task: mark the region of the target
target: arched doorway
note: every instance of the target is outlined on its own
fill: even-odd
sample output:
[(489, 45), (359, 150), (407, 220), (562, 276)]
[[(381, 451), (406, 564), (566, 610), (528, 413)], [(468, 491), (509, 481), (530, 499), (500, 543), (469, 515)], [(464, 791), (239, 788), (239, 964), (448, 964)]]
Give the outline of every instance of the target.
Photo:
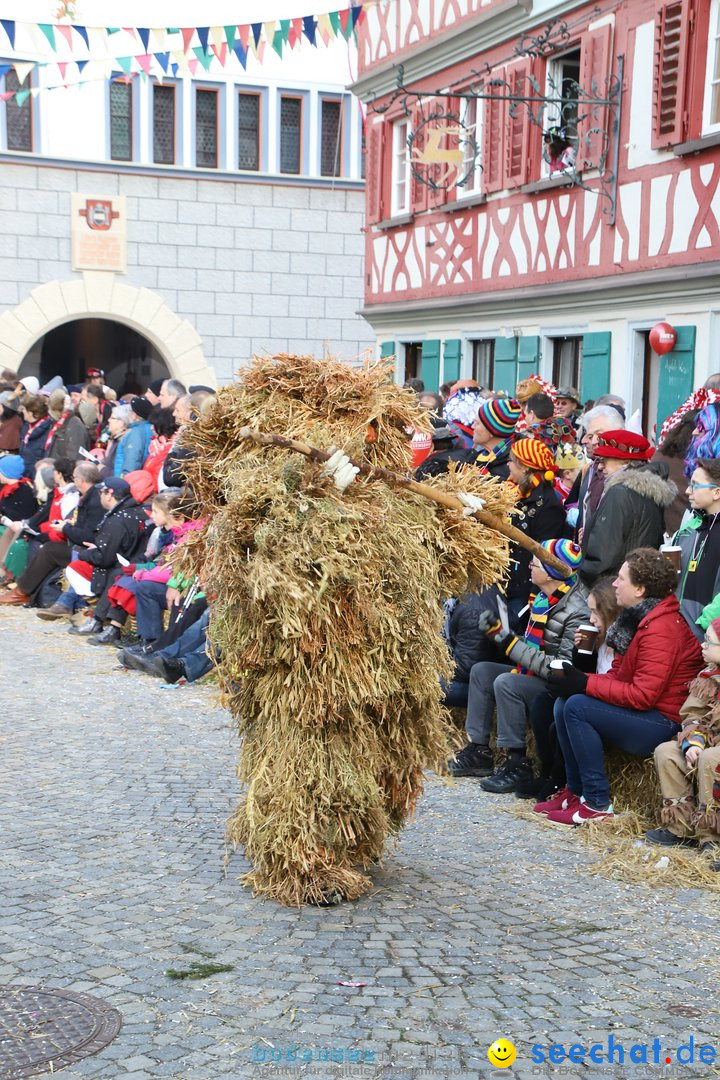
[(66, 385), (84, 383), (89, 366), (99, 368), (105, 372), (105, 383), (116, 391), (119, 396), (129, 393), (142, 393), (153, 380), (171, 376), (163, 358), (146, 338), (132, 328), (111, 320), (89, 318), (70, 320), (50, 331), (36, 342), (21, 364), (20, 375), (36, 375), (42, 385), (58, 374)]
[[(130, 329), (142, 340), (137, 349), (147, 348), (146, 358), (163, 365), (168, 373), (188, 386), (194, 384), (217, 386), (216, 374), (205, 360), (200, 336), (189, 321), (181, 318), (169, 308), (161, 296), (149, 289), (134, 287), (113, 274), (85, 271), (81, 278), (69, 281), (52, 281), (35, 288), (24, 302), (0, 315), (0, 366), (40, 377), (44, 339), (53, 331), (67, 324), (100, 323), (108, 321)], [(85, 359), (87, 363), (107, 369), (108, 364)]]

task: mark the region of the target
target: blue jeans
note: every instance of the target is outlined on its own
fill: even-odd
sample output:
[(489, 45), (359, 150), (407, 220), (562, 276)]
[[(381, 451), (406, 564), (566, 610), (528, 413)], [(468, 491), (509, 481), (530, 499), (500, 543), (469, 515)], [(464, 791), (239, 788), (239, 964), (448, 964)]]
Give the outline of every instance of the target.
[(441, 679), (441, 687), (445, 694), (443, 705), (449, 708), (466, 708), (468, 700), (469, 683), (453, 679), (448, 685)]
[(79, 596), (70, 585), (64, 592), (61, 592), (56, 602), (56, 604), (62, 607), (66, 607), (71, 613), (74, 613), (82, 608), (87, 606), (85, 598)]
[(166, 608), (167, 584), (145, 579), (138, 581), (135, 589), (136, 605), (136, 617), (138, 632), (143, 641), (153, 641), (161, 636), (163, 632), (163, 614)]
[(182, 661), (188, 681), (192, 682), (198, 679), (208, 672), (213, 666), (213, 662), (206, 652), (206, 635), (209, 622), (209, 611), (205, 611), (201, 618), (192, 624), (170, 645), (154, 654), (167, 659), (176, 659)]
[(608, 704), (581, 693), (566, 700), (558, 699), (555, 706), (555, 727), (565, 761), (568, 787), (577, 795), (582, 795), (592, 809), (605, 809), (610, 803), (609, 783), (606, 775), (603, 742), (605, 740), (627, 753), (641, 757), (649, 756), (658, 745), (674, 737), (679, 726), (656, 710), (638, 711)]

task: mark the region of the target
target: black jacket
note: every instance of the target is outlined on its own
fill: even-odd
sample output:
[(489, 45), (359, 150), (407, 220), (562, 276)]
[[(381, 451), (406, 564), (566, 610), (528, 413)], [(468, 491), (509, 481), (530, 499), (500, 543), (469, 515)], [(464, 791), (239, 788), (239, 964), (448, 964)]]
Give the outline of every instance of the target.
[(64, 534), (68, 542), (75, 547), (81, 546), (84, 541), (92, 541), (95, 532), (105, 515), (105, 511), (100, 500), (100, 492), (98, 486), (93, 486), (81, 498), (77, 507), (75, 523), (66, 525), (64, 529)]
[(131, 496), (127, 496), (106, 513), (92, 539), (96, 547), (91, 549), (79, 548), (80, 558), (94, 567), (91, 582), (92, 593), (100, 595), (105, 587), (109, 571), (116, 566), (118, 554), (132, 561), (137, 551), (141, 549), (145, 539), (145, 525), (148, 520), (144, 507), (137, 503)]
[[(523, 516), (519, 518), (513, 517), (513, 524), (525, 534), (539, 543), (546, 540), (565, 537), (567, 533), (567, 526), (565, 512), (561, 501), (550, 482), (543, 481), (525, 498), (521, 499), (517, 506), (518, 511), (522, 511)], [(511, 543), (509, 578), (506, 591), (507, 599), (528, 599), (531, 590), (530, 569), (531, 553), (526, 549)]]
[(18, 452), (25, 463), (25, 475), (34, 480), (35, 465), (42, 458), (46, 456), (45, 449), (45, 443), (49, 430), (54, 422), (49, 416), (37, 423), (30, 433), (26, 444), (24, 440), (29, 426), (26, 422), (22, 427), (20, 446)]
[(0, 516), (4, 516), (13, 521), (27, 520), (37, 511), (38, 505), (32, 485), (28, 483), (21, 483), (13, 493), (0, 500)]
[(487, 596), (471, 592), (459, 599), (452, 609), (446, 631), (446, 638), (455, 666), (453, 680), (468, 683), (470, 676), (470, 670), (473, 665), (487, 658), (487, 638), (478, 628), (478, 620), (480, 612), (490, 607)]
[(580, 572), (582, 580), (589, 584), (602, 575), (616, 574), (628, 553), (638, 547), (659, 548), (664, 539), (664, 509), (673, 502), (677, 490), (675, 485), (667, 480), (668, 470), (664, 463), (629, 464), (609, 477), (605, 483), (602, 497), (596, 512), (585, 523), (582, 545), (583, 560)]
[(486, 451), (483, 447), (473, 448), (466, 449), (455, 449), (431, 454), (418, 468), (415, 473), (416, 479), (421, 480), (425, 477), (438, 475), (449, 471), (449, 463), (453, 461), (459, 464), (470, 464), (475, 465), (482, 470), (484, 475), (494, 476), (504, 480), (508, 478), (509, 472), (508, 464), (510, 451), (508, 447), (504, 452), (497, 455), (489, 464), (484, 462)]

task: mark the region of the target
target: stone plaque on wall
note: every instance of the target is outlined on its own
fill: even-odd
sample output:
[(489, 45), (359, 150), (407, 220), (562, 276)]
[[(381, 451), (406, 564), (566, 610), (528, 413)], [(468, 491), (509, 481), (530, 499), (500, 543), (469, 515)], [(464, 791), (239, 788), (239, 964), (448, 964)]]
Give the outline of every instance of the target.
[(72, 269), (77, 270), (103, 270), (122, 273), (127, 273), (126, 197), (115, 195), (109, 197), (73, 193), (71, 201), (72, 227)]

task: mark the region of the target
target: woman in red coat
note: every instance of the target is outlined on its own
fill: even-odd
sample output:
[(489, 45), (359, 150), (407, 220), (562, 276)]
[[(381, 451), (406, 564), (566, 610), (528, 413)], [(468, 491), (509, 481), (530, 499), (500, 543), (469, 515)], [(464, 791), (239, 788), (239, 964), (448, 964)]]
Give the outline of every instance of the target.
[(703, 666), (699, 643), (681, 615), (675, 594), (677, 575), (674, 566), (653, 548), (639, 548), (628, 554), (613, 584), (621, 614), (608, 632), (606, 642), (615, 652), (614, 664), (605, 675), (588, 675), (569, 665), (550, 676), (561, 696), (567, 698), (561, 717), (556, 711), (556, 730), (566, 764), (567, 788), (537, 809), (553, 821), (574, 825), (593, 819), (611, 818), (613, 813), (603, 751), (604, 740), (633, 755), (647, 756), (661, 743), (673, 738), (680, 728), (680, 709), (687, 695), (689, 684)]

